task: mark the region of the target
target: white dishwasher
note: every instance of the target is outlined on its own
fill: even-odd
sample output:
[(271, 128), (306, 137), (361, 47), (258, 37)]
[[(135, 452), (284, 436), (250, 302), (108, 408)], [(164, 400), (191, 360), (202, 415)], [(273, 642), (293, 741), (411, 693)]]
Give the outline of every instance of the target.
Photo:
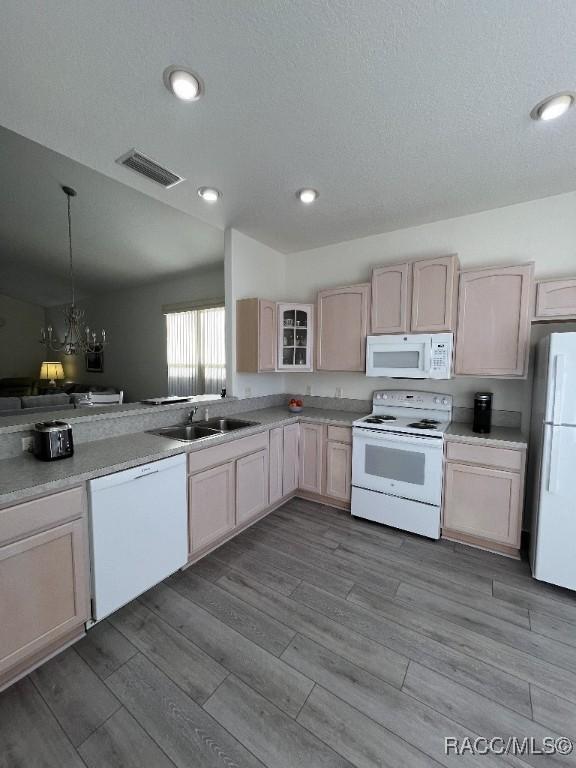
[(188, 554), (188, 527), (186, 455), (179, 455), (92, 480), (88, 484), (91, 538), (92, 600), (92, 613), (94, 622), (102, 619), (161, 581), (187, 563)]

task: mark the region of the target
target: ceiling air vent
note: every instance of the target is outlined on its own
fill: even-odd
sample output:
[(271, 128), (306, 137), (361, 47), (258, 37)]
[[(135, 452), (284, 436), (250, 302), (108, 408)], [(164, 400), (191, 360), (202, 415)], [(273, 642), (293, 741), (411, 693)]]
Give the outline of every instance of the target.
[(184, 178), (163, 167), (156, 162), (134, 149), (132, 149), (120, 157), (116, 162), (155, 182), (166, 189), (170, 188), (183, 181)]

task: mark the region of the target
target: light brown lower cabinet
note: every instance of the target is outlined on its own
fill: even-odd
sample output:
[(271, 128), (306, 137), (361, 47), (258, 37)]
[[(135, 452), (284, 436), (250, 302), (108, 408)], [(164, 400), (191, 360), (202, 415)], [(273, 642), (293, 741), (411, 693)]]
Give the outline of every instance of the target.
[(283, 475), (282, 479), (283, 497), (297, 490), (299, 485), (299, 451), (300, 425), (296, 423), (287, 426), (283, 428)]
[(328, 440), (326, 450), (326, 474), (325, 495), (329, 497), (341, 500), (346, 502), (350, 502), (351, 496), (351, 474), (352, 448), (350, 444)]
[(194, 474), (189, 478), (189, 514), (190, 536), (190, 552), (196, 552), (217, 541), (233, 530), (236, 524), (235, 493), (235, 462), (231, 461)]
[[(522, 516), (525, 452), (475, 445), (471, 443), (453, 444), (446, 442), (448, 459), (445, 464), (443, 518), (443, 537), (503, 552), (507, 554), (517, 555), (520, 547)], [(483, 458), (484, 464), (476, 463), (475, 458)]]
[(262, 450), (239, 459), (236, 463), (236, 525), (240, 525), (248, 521), (266, 509), (269, 503), (269, 483), (268, 450)]
[(4, 617), (0, 624), (0, 689), (82, 634), (90, 613), (88, 542), (84, 489), (77, 488), (0, 510), (0, 616)]
[(299, 488), (312, 493), (321, 494), (323, 489), (323, 468), (326, 434), (326, 425), (303, 422), (300, 425), (300, 444), (299, 448), (300, 458), (300, 471)]
[(283, 474), (284, 452), (284, 427), (278, 427), (270, 430), (269, 449), (269, 503), (273, 504), (281, 499), (283, 495)]

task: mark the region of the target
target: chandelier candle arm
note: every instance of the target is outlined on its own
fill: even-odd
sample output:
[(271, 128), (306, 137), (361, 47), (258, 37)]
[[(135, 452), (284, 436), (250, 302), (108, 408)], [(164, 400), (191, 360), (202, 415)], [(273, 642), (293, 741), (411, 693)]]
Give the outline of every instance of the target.
[[(67, 197), (67, 213), (69, 256), (69, 271), (71, 291), (71, 303), (64, 310), (65, 331), (63, 342), (54, 338), (53, 328), (50, 324), (46, 329), (42, 328), (40, 342), (50, 350), (68, 355), (83, 354), (101, 351), (106, 344), (106, 331), (102, 329), (100, 339), (95, 332), (91, 332), (89, 326), (85, 321), (85, 312), (76, 306), (75, 279), (73, 258), (72, 237), (71, 198), (76, 196), (76, 191), (71, 187), (63, 186), (62, 190)], [(81, 332), (84, 327), (84, 334)]]

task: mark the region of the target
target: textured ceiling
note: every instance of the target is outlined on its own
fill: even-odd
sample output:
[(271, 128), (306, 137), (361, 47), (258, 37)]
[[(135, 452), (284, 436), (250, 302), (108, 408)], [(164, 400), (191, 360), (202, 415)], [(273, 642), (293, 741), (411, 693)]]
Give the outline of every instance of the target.
[(66, 198), (61, 189), (62, 183), (74, 187), (79, 195), (72, 200), (74, 262), (79, 295), (100, 293), (173, 275), (223, 260), (224, 240), (221, 230), (200, 221), (8, 130), (0, 128), (0, 293), (45, 306), (67, 302), (69, 298)]
[[(163, 0), (49, 0), (4, 0), (0, 8), (1, 122), (8, 127), (217, 226), (230, 225), (283, 251), (293, 251), (576, 189), (574, 166), (576, 110), (555, 124), (535, 123), (528, 118), (531, 107), (542, 98), (563, 89), (576, 89), (575, 0)], [(134, 146), (188, 178), (186, 183), (165, 192), (114, 164), (115, 158)], [(206, 82), (206, 97), (194, 104), (179, 103), (163, 88), (162, 71), (169, 64), (185, 64), (198, 72)], [(322, 197), (314, 207), (302, 208), (294, 198), (295, 189), (309, 184), (318, 188)], [(225, 194), (219, 206), (209, 207), (195, 195), (201, 184), (215, 185)]]

